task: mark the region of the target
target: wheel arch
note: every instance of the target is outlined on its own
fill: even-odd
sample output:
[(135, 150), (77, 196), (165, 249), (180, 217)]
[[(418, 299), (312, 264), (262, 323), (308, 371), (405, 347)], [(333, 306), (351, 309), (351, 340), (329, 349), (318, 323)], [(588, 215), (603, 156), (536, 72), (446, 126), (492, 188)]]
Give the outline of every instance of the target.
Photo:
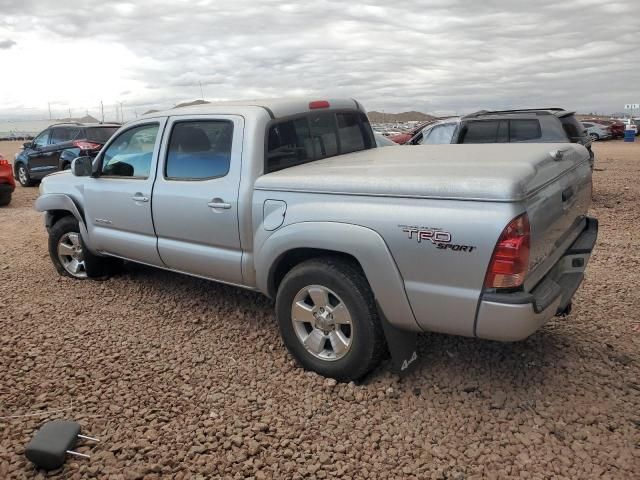
[(383, 238), (372, 229), (357, 225), (333, 222), (300, 222), (279, 229), (262, 243), (256, 252), (256, 282), (258, 289), (272, 298), (276, 295), (278, 283), (291, 268), (303, 261), (313, 258), (328, 256), (337, 256), (355, 263), (361, 268), (383, 313), (390, 323), (404, 330), (421, 331), (411, 309), (400, 272)]
[(69, 195), (63, 194), (47, 194), (39, 196), (34, 205), (35, 210), (45, 213), (45, 226), (49, 228), (63, 217), (71, 215), (78, 221), (80, 231), (84, 244), (90, 251), (94, 251), (91, 245), (84, 216), (84, 212)]

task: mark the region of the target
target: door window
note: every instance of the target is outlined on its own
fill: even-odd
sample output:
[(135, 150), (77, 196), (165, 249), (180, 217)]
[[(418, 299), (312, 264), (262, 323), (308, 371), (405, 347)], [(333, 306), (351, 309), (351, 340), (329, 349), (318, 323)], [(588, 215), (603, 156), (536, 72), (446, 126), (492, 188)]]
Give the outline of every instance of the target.
[(145, 179), (149, 176), (153, 153), (159, 128), (159, 124), (155, 123), (134, 127), (120, 134), (109, 146), (104, 153), (102, 161), (102, 175), (107, 176), (117, 176), (137, 178)]
[(67, 127), (56, 127), (51, 130), (51, 139), (50, 144), (56, 144), (66, 142), (72, 139), (71, 134), (71, 130)]
[(451, 140), (457, 124), (452, 123), (450, 124), (445, 124), (436, 126), (429, 130), (426, 136), (424, 136), (420, 142), (422, 144), (447, 144), (451, 143)]
[(36, 137), (32, 143), (33, 147), (36, 148), (42, 148), (49, 144), (48, 143), (49, 134), (50, 130), (45, 130), (45, 131), (41, 133)]
[(530, 120), (510, 120), (510, 142), (520, 142), (529, 141), (541, 138), (542, 134), (540, 124), (538, 120)]
[(233, 134), (233, 122), (225, 120), (216, 120), (212, 121), (189, 121), (176, 123), (171, 134), (165, 168), (165, 177), (172, 180), (199, 180), (223, 177), (229, 172)]

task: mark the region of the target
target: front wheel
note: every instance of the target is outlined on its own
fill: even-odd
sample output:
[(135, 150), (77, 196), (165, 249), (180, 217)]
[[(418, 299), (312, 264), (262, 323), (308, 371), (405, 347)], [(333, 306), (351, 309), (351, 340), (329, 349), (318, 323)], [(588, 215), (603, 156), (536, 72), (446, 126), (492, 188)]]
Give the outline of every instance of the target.
[(3, 193), (0, 193), (0, 206), (5, 206), (9, 204), (11, 202), (12, 194), (11, 192), (7, 192)]
[(17, 168), (17, 174), (19, 183), (24, 187), (30, 187), (34, 185), (34, 183), (29, 174), (27, 167), (22, 163), (20, 163)]
[(109, 274), (110, 259), (96, 256), (87, 250), (82, 241), (78, 221), (72, 216), (67, 216), (54, 223), (49, 232), (49, 252), (51, 260), (59, 274), (78, 279), (85, 279), (89, 277), (101, 277)]
[(276, 300), (276, 311), (280, 332), (287, 349), (304, 368), (341, 381), (357, 380), (377, 366), (385, 351), (384, 338), (372, 292), (360, 268), (350, 262), (334, 258), (323, 258), (306, 261), (293, 268), (285, 277), (279, 287)]

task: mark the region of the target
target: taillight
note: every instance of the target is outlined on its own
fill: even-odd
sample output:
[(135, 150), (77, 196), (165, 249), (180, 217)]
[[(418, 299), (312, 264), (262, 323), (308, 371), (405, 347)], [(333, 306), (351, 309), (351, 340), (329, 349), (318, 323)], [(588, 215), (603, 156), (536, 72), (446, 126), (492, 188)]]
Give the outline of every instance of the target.
[(103, 146), (100, 144), (84, 140), (76, 140), (72, 142), (74, 146), (82, 150), (97, 150), (101, 148)]
[(9, 161), (5, 159), (0, 159), (0, 166), (9, 166)]
[(487, 272), (485, 280), (485, 288), (516, 288), (523, 284), (528, 267), (530, 247), (530, 227), (527, 214), (525, 213), (511, 221), (503, 231), (495, 247)]
[(317, 101), (313, 101), (309, 103), (309, 109), (314, 109), (329, 108), (330, 106), (329, 102), (325, 100), (319, 100)]

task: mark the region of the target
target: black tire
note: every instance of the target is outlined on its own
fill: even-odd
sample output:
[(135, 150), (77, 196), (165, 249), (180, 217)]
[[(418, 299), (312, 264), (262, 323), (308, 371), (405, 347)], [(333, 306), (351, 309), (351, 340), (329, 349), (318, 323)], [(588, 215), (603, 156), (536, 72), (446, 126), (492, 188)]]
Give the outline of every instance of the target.
[(11, 192), (7, 192), (3, 193), (0, 193), (0, 206), (5, 206), (9, 204), (11, 202), (12, 194)]
[(34, 181), (31, 178), (28, 169), (24, 163), (21, 162), (16, 165), (16, 175), (21, 186), (24, 187), (30, 187), (34, 185)]
[[(59, 220), (50, 228), (48, 244), (49, 254), (53, 264), (59, 274), (68, 277), (77, 279), (106, 277), (105, 276), (113, 272), (113, 263), (111, 259), (94, 255), (86, 249), (82, 241), (78, 222), (73, 216), (69, 215), (64, 217)], [(86, 275), (75, 275), (66, 269), (58, 255), (58, 246), (61, 239), (67, 234), (73, 234), (76, 233), (82, 247), (82, 252), (84, 263), (83, 269)]]
[[(284, 278), (279, 286), (276, 301), (276, 313), (280, 331), (284, 344), (292, 355), (305, 369), (315, 371), (321, 375), (341, 381), (348, 381), (360, 379), (374, 368), (380, 361), (387, 349), (373, 294), (363, 273), (357, 265), (338, 258), (327, 257), (306, 261), (294, 267)], [(292, 318), (292, 309), (296, 296), (308, 286), (320, 286), (333, 291), (348, 310), (353, 330), (350, 330), (350, 346), (342, 358), (330, 360), (321, 359), (309, 352), (296, 332)]]

